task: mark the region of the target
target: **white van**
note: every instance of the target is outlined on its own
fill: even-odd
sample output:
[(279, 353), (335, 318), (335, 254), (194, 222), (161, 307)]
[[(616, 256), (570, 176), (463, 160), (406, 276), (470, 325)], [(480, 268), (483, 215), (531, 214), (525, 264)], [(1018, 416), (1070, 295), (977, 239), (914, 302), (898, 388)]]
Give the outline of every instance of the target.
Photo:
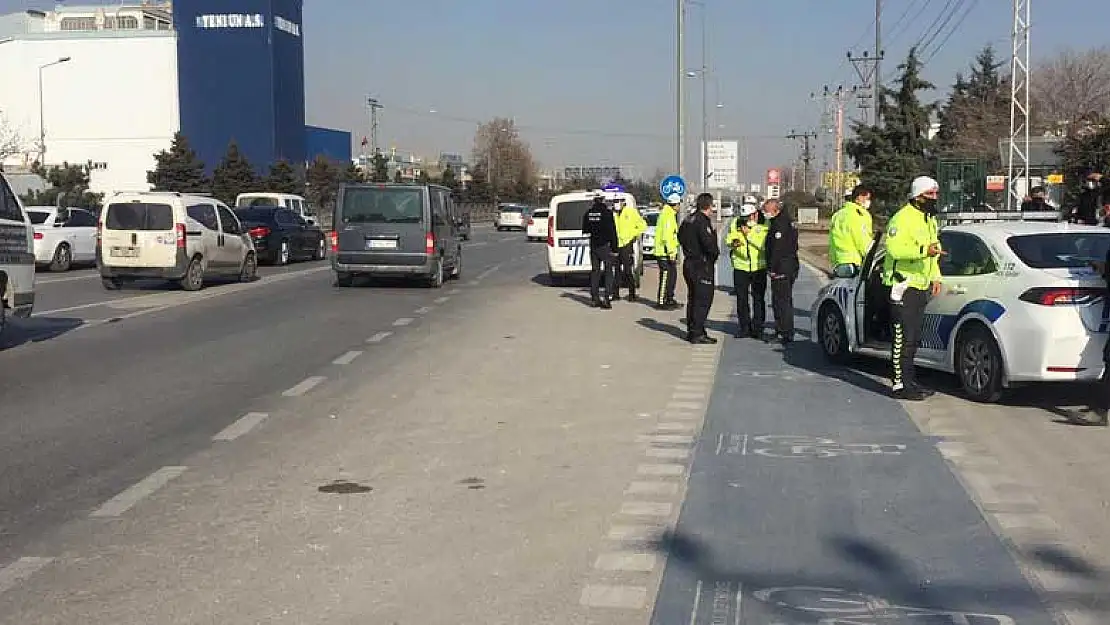
[(33, 249), (33, 228), (19, 199), (14, 193), (1, 172), (0, 174), (0, 336), (5, 331), (9, 314), (19, 317), (27, 317), (31, 314), (34, 302), (35, 260)]
[[(628, 206), (636, 210), (636, 200), (630, 193), (595, 191), (576, 191), (555, 196), (549, 202), (547, 237), (547, 260), (548, 272), (551, 283), (557, 285), (564, 283), (568, 276), (588, 275), (591, 269), (589, 253), (589, 237), (583, 234), (582, 227), (583, 217), (598, 196), (608, 201), (622, 200)], [(634, 243), (636, 270), (634, 277), (637, 289), (643, 272), (642, 243), (637, 239)]]
[(252, 240), (235, 215), (225, 204), (211, 197), (170, 192), (120, 192), (106, 200), (99, 227), (98, 264), (104, 287), (110, 290), (119, 289), (125, 281), (141, 279), (162, 279), (176, 282), (185, 290), (194, 291), (203, 288), (205, 279), (213, 277), (235, 277), (244, 282), (254, 280), (257, 273), (257, 259)]
[(312, 225), (318, 225), (318, 221), (315, 213), (302, 196), (290, 194), (263, 192), (252, 192), (238, 195), (235, 202), (235, 208), (240, 209), (263, 207), (283, 207), (291, 210)]

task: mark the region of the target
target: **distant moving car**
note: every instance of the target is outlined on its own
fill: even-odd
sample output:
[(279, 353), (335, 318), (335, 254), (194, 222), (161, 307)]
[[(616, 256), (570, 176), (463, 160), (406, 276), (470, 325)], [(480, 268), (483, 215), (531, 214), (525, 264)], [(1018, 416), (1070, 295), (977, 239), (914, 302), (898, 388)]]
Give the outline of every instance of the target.
[(284, 265), (296, 260), (325, 260), (327, 250), (327, 236), (317, 226), (310, 224), (290, 209), (274, 207), (238, 209), (234, 212), (251, 238), (260, 261), (276, 265)]
[(495, 227), (499, 231), (516, 229), (520, 230), (524, 230), (526, 226), (526, 219), (525, 214), (527, 207), (522, 205), (512, 204), (500, 204), (494, 220)]
[(643, 216), (647, 224), (647, 228), (641, 236), (641, 245), (644, 257), (653, 259), (654, 255), (655, 233), (657, 223), (660, 213), (657, 209), (643, 212)]
[(235, 208), (281, 207), (289, 209), (312, 225), (318, 225), (317, 217), (314, 210), (302, 196), (291, 194), (271, 192), (254, 192), (239, 194), (236, 199)]
[[(1091, 261), (1104, 261), (1110, 244), (1110, 232), (1106, 228), (1055, 223), (1016, 222), (963, 224), (942, 228), (939, 238), (946, 255), (941, 257), (942, 293), (929, 301), (917, 361), (920, 366), (956, 374), (968, 397), (979, 402), (997, 402), (1007, 387), (1026, 382), (1096, 381), (1103, 371), (1103, 349), (1110, 325), (1110, 305), (1103, 280), (1090, 265)], [(817, 328), (813, 338), (831, 360), (844, 361), (853, 353), (889, 359), (889, 303), (881, 287), (882, 252), (880, 234), (857, 277), (835, 279), (820, 290), (811, 312)]]
[(340, 187), (334, 217), (335, 230), (331, 234), (333, 268), (336, 287), (349, 287), (358, 275), (420, 279), (433, 288), (440, 288), (446, 278), (459, 279), (463, 268), (462, 247), (450, 189), (436, 185), (390, 184), (351, 184)]
[(97, 242), (97, 219), (94, 214), (86, 210), (75, 208), (59, 208), (51, 206), (25, 206), (29, 218), (34, 228), (34, 251), (36, 265), (46, 267), (51, 271), (60, 272), (69, 270), (73, 264), (84, 263), (95, 263)]
[(172, 281), (189, 291), (200, 290), (208, 279), (215, 277), (234, 277), (245, 282), (254, 280), (257, 274), (257, 259), (252, 240), (235, 215), (225, 204), (211, 197), (170, 192), (121, 192), (105, 200), (99, 244), (99, 269), (104, 289), (117, 290), (127, 281), (142, 279), (162, 279)]
[(544, 208), (537, 208), (529, 216), (526, 227), (526, 234), (529, 241), (542, 241), (547, 238), (549, 209)]
[[(550, 200), (548, 220), (547, 246), (547, 264), (549, 277), (552, 284), (561, 286), (569, 276), (587, 276), (591, 270), (588, 235), (583, 234), (582, 227), (583, 217), (598, 196), (610, 202), (621, 198), (629, 207), (636, 208), (635, 198), (630, 194), (597, 190), (593, 191), (577, 191), (555, 196)], [(635, 268), (634, 277), (637, 289), (643, 273), (643, 256), (641, 243), (638, 239), (634, 244)]]
[(0, 171), (0, 335), (4, 334), (9, 316), (27, 317), (31, 315), (35, 298), (34, 282), (35, 278), (33, 246), (33, 228), (24, 211), (23, 206), (9, 185), (2, 171)]
[(720, 209), (720, 214), (722, 218), (729, 218), (735, 216), (735, 207), (732, 203), (728, 203), (722, 205)]

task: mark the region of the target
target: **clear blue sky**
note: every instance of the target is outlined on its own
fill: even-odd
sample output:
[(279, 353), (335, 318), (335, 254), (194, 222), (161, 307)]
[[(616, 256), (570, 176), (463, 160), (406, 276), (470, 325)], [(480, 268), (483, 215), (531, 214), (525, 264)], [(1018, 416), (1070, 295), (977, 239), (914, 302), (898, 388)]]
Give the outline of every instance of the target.
[[(401, 3), (370, 0), (306, 0), (304, 23), (308, 122), (352, 130), (356, 142), (369, 131), (366, 97), (371, 94), (382, 101), (381, 142), (432, 157), (440, 151), (470, 153), (475, 122), (498, 116), (514, 117), (543, 165), (586, 164), (634, 165), (648, 175), (658, 167), (670, 169), (673, 160), (675, 0), (560, 0), (556, 2), (509, 0), (409, 0)], [(857, 80), (844, 55), (849, 47), (860, 50), (873, 45), (874, 0), (701, 0), (709, 18), (709, 64), (720, 86), (720, 110), (710, 102), (711, 130), (723, 138), (754, 137), (748, 144), (749, 170), (755, 173), (794, 158), (798, 144), (776, 138), (792, 130), (813, 129), (821, 108), (808, 97), (824, 85), (851, 85)], [(986, 42), (995, 43), (1002, 58), (1009, 58), (1010, 2), (1006, 0), (884, 0), (885, 75), (941, 14), (960, 7), (926, 52), (926, 77), (944, 90)], [(1079, 48), (1107, 44), (1105, 0), (1055, 0), (1034, 5), (1033, 59), (1048, 56), (1066, 46)], [(688, 78), (688, 173), (696, 176), (701, 122), (700, 84)], [(700, 66), (701, 5), (688, 8), (687, 65)], [(0, 0), (0, 11), (53, 7), (50, 1)], [(710, 81), (710, 101), (717, 99)]]

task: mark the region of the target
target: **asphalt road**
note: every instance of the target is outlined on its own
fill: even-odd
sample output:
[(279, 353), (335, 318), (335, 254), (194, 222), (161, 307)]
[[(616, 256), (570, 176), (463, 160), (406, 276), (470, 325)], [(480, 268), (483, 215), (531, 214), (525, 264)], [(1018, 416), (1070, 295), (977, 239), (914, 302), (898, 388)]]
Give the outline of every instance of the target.
[[(262, 280), (249, 284), (215, 285), (193, 294), (166, 287), (108, 292), (87, 272), (45, 276), (40, 282), (37, 312), (30, 320), (17, 321), (0, 354), (0, 464), (0, 568), (18, 556), (21, 547), (69, 519), (83, 515), (158, 467), (167, 465), (210, 442), (211, 437), (238, 417), (256, 398), (289, 390), (338, 355), (380, 332), (401, 332), (394, 320), (416, 318), (459, 283), (447, 282), (442, 290), (393, 284), (334, 289), (327, 263), (304, 263), (262, 271)], [(503, 264), (541, 251), (518, 233), (498, 233), (478, 228), (464, 250), (464, 284)], [(453, 314), (446, 307), (435, 314)]]
[[(906, 622), (1051, 625), (1053, 620), (1011, 556), (934, 447), (935, 439), (920, 433), (900, 404), (889, 398), (885, 385), (852, 370), (825, 365), (816, 345), (803, 340), (785, 351), (754, 341), (729, 340), (724, 347), (701, 438), (696, 448), (686, 500), (676, 529), (659, 544), (670, 554), (652, 623), (677, 623), (769, 624)], [(796, 307), (804, 315), (818, 286), (814, 273), (805, 270), (796, 288)], [(799, 317), (799, 328), (808, 328), (807, 319)]]

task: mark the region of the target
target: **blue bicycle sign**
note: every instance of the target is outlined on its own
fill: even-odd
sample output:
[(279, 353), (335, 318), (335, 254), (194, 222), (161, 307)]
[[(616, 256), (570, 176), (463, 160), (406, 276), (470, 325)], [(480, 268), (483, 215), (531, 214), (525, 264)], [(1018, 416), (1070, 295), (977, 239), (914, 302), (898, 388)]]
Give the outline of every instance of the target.
[(663, 179), (660, 184), (659, 190), (663, 199), (670, 203), (677, 203), (687, 192), (687, 186), (685, 181), (680, 176), (674, 175), (670, 175)]

